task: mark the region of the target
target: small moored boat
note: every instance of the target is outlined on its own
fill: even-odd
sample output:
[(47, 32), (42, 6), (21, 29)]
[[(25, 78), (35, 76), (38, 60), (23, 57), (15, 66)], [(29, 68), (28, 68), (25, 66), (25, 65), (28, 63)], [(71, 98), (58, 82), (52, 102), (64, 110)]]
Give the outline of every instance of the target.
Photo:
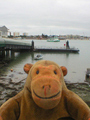
[(34, 60), (38, 60), (43, 59), (43, 56), (41, 54), (37, 54), (35, 58), (34, 59)]

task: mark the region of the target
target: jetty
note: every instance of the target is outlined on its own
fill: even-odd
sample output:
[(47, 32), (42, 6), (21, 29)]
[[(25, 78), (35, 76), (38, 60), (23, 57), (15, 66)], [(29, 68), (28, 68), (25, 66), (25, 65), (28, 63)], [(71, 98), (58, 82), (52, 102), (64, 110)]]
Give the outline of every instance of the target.
[(67, 43), (66, 47), (62, 48), (52, 48), (44, 47), (46, 48), (39, 47), (39, 48), (34, 46), (34, 42), (33, 39), (30, 43), (30, 41), (26, 42), (22, 40), (15, 40), (11, 39), (13, 40), (9, 39), (0, 39), (0, 51), (3, 51), (1, 52), (6, 51), (10, 51), (8, 50), (13, 51), (24, 51), (39, 52), (62, 52), (67, 53), (65, 52), (71, 53), (69, 52), (74, 53), (78, 53), (79, 51), (79, 49), (75, 48), (70, 48), (68, 44)]
[(66, 52), (71, 53), (69, 52), (74, 53), (78, 53), (79, 51), (79, 49), (77, 48), (71, 48), (69, 45), (69, 41), (67, 41), (65, 45), (64, 43), (64, 48), (60, 47), (62, 48), (48, 48), (46, 47), (42, 48), (38, 48), (36, 47), (35, 49), (35, 46), (33, 51), (38, 52), (55, 52), (68, 53)]
[(79, 49), (73, 48), (65, 49), (67, 48), (36, 48), (32, 51), (37, 52), (64, 52), (64, 53), (68, 52), (71, 53), (69, 52), (74, 53), (78, 53), (79, 51)]
[(33, 50), (33, 46), (34, 47), (30, 42), (24, 42), (23, 40), (19, 40), (7, 39), (0, 39), (0, 51), (3, 50), (1, 51), (8, 50), (16, 51), (25, 50)]

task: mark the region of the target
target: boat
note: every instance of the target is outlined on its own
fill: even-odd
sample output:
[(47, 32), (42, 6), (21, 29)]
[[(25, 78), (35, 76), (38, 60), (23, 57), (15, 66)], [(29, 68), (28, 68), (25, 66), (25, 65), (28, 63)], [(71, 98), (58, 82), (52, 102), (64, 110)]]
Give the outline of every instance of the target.
[(35, 60), (39, 60), (43, 59), (43, 56), (41, 54), (37, 54), (34, 59)]
[(48, 42), (60, 42), (60, 40), (56, 37), (52, 38), (51, 38), (46, 41)]

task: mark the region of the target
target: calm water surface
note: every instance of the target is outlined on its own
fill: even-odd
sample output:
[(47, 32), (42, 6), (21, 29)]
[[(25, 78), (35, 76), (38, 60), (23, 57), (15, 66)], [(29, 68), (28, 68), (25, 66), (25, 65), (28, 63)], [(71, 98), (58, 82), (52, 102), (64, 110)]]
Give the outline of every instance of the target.
[[(65, 76), (66, 81), (72, 82), (76, 83), (74, 82), (84, 82), (85, 80), (85, 75), (87, 68), (90, 68), (90, 41), (88, 40), (69, 40), (70, 47), (74, 47), (79, 49), (81, 51), (78, 53), (52, 53), (54, 52), (50, 53), (40, 53), (43, 55), (43, 59), (46, 60), (50, 60), (55, 62), (61, 66), (65, 66), (68, 70), (68, 73), (66, 77)], [(2, 74), (5, 74), (9, 76), (11, 74), (10, 69), (14, 69), (12, 70), (17, 71), (23, 73), (24, 73), (23, 68), (24, 64), (29, 63), (33, 63), (33, 64), (37, 61), (33, 59), (35, 58), (34, 57), (39, 53), (28, 52), (20, 53), (16, 52), (18, 53), (15, 53), (15, 56), (13, 56), (13, 61), (11, 61), (8, 67), (4, 68), (6, 70), (2, 72), (4, 73)], [(58, 42), (48, 42), (45, 40), (34, 40), (35, 46), (38, 47), (44, 47), (55, 48), (59, 48), (64, 47), (65, 42), (66, 42), (65, 40)], [(31, 42), (31, 40), (30, 40), (26, 40), (24, 41)], [(4, 58), (4, 59), (8, 59), (7, 58), (8, 57)], [(12, 59), (12, 57), (10, 58), (9, 59)]]

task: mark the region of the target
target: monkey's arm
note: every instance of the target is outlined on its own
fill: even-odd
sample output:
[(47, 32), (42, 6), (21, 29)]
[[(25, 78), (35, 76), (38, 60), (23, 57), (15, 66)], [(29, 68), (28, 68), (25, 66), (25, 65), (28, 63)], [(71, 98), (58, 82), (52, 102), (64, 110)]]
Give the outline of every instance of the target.
[(18, 102), (17, 102), (12, 98), (8, 100), (0, 107), (0, 120), (18, 120), (19, 112), (19, 107)]
[(75, 119), (76, 120), (90, 120), (90, 108), (88, 106), (79, 96), (72, 92), (68, 90), (67, 94), (66, 92), (65, 102), (66, 108), (71, 117)]

